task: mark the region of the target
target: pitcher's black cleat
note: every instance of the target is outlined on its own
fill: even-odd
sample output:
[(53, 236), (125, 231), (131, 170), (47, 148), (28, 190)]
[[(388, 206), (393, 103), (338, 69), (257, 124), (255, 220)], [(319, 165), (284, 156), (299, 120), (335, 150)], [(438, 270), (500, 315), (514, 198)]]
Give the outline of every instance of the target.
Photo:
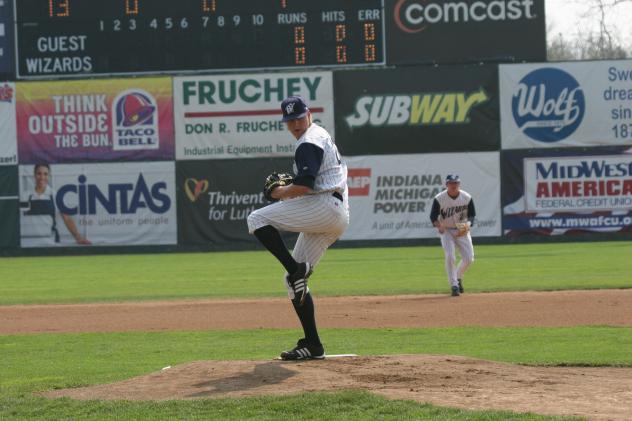
[(460, 289), (456, 286), (452, 286), (451, 291), (451, 296), (455, 297), (460, 295), (459, 290)]
[(462, 280), (460, 279), (458, 279), (458, 288), (460, 293), (463, 293), (464, 292), (463, 283), (462, 285)]
[(307, 342), (304, 337), (297, 342), (297, 346), (291, 350), (287, 351), (283, 351), (280, 355), (282, 360), (296, 360), (319, 359), (324, 359), (325, 357), (324, 347), (321, 345), (314, 345)]

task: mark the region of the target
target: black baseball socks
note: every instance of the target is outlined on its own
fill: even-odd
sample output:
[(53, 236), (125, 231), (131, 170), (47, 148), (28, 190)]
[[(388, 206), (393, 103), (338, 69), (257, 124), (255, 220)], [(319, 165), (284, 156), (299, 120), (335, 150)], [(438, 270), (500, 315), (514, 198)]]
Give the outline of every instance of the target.
[(311, 294), (312, 293), (308, 293), (305, 298), (303, 305), (298, 304), (292, 299), (292, 303), (301, 323), (304, 333), (306, 341), (311, 345), (322, 346), (316, 327), (315, 316), (315, 310)]
[(298, 264), (289, 252), (278, 230), (269, 224), (254, 231), (255, 236), (266, 248), (269, 251), (277, 258), (284, 267), (288, 274), (294, 274), (298, 268)]

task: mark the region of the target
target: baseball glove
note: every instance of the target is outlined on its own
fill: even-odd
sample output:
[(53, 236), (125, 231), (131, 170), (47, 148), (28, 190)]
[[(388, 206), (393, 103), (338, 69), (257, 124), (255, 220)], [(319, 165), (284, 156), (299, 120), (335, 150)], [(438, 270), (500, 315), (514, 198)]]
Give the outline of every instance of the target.
[(456, 223), (455, 225), (458, 231), (457, 236), (458, 237), (464, 236), (465, 235), (469, 232), (470, 228), (470, 224), (466, 222), (458, 222), (460, 223)]
[(272, 197), (272, 192), (276, 187), (290, 185), (293, 181), (293, 175), (286, 173), (280, 173), (274, 172), (267, 176), (265, 181), (263, 190), (264, 196), (268, 201), (273, 202), (279, 200)]

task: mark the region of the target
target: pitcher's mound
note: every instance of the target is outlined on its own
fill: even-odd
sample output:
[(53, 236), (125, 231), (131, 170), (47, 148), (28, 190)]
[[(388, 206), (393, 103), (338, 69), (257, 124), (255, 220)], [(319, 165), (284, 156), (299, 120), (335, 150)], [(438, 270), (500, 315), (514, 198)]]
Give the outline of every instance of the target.
[(401, 355), (327, 359), (302, 362), (264, 361), (201, 361), (186, 364), (116, 383), (76, 389), (58, 390), (44, 393), (48, 397), (69, 397), (77, 399), (136, 400), (159, 400), (277, 395), (313, 391), (333, 391), (343, 389), (365, 389), (391, 398), (408, 399), (437, 405), (482, 410), (506, 410), (556, 415), (572, 415), (598, 419), (628, 419), (632, 413), (632, 368), (571, 368), (522, 366), (453, 356)]

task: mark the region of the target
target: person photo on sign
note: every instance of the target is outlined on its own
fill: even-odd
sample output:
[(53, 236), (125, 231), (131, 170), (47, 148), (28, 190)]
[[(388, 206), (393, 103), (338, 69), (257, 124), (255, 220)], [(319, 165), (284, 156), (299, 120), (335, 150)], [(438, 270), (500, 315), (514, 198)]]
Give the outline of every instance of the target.
[(58, 211), (55, 204), (55, 192), (49, 184), (51, 170), (49, 164), (41, 163), (34, 166), (35, 187), (33, 192), (29, 193), (26, 201), (20, 202), (23, 209), (21, 228), (21, 234), (23, 246), (36, 246), (59, 245), (60, 239), (56, 216), (60, 215), (67, 229), (73, 237), (76, 244), (83, 245), (91, 245), (90, 241), (81, 235), (72, 216)]
[[(347, 166), (340, 158), (335, 142), (326, 130), (313, 122), (312, 114), (303, 98), (296, 96), (285, 98), (281, 105), (282, 114), (288, 130), (296, 140), (293, 171), (294, 175), (292, 181), (282, 173), (272, 173), (264, 182), (264, 194), (272, 203), (251, 213), (247, 220), (249, 230), (279, 261), (285, 269), (284, 281), (291, 301), (304, 331), (304, 337), (299, 339), (295, 347), (281, 353), (281, 360), (325, 359), (325, 352), (317, 331), (313, 299), (307, 284), (310, 276), (328, 248), (342, 235), (349, 223), (347, 179)], [(288, 250), (279, 231), (300, 233), (291, 255)]]
[[(433, 224), (438, 230), (445, 257), (445, 268), (450, 286), (452, 296), (458, 296), (464, 292), (463, 281), (463, 275), (474, 260), (473, 245), (470, 232), (476, 213), (473, 199), (470, 194), (460, 188), (460, 177), (456, 175), (447, 175), (446, 180), (446, 189), (441, 192), (434, 197), (430, 218)], [(458, 249), (462, 260), (456, 266), (456, 249)]]

